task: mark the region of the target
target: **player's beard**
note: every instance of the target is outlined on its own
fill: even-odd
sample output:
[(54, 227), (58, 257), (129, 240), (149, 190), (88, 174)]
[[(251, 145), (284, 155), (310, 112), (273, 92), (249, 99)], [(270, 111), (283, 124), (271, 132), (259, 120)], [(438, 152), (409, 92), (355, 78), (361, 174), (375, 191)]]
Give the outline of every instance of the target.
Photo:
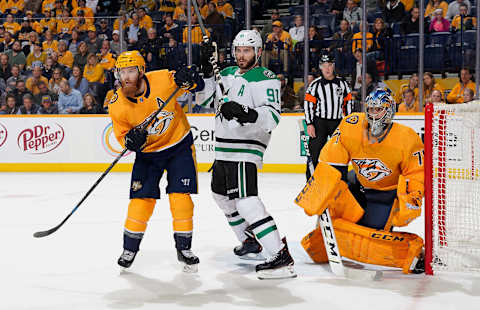
[(256, 62), (256, 57), (254, 56), (249, 60), (245, 62), (245, 60), (242, 60), (238, 61), (238, 65), (241, 70), (245, 70), (246, 71), (254, 67), (254, 66)]
[(122, 86), (122, 90), (125, 96), (130, 97), (136, 97), (136, 94), (141, 87), (142, 83), (142, 76), (139, 76), (136, 80), (136, 82), (130, 81), (129, 80), (127, 85), (126, 81), (121, 81)]

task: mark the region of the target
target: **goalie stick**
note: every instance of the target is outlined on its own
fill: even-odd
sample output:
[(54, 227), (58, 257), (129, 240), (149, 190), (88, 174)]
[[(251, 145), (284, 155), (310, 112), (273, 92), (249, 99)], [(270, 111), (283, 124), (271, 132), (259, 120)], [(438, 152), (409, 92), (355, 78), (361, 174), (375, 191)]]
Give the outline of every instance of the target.
[[(91, 193), (111, 170), (121, 158), (125, 155), (128, 150), (125, 147), (122, 151), (93, 185), (82, 198), (79, 202), (66, 218), (58, 225), (48, 230), (36, 232), (32, 235), (36, 238), (40, 238), (45, 237), (53, 233), (59, 229), (77, 210), (86, 199)], [(146, 129), (153, 121), (156, 117), (164, 108), (176, 94), (180, 89), (180, 87), (177, 87), (164, 103), (163, 101), (157, 112), (156, 111), (146, 119), (141, 124), (137, 126), (140, 129)]]
[[(380, 271), (361, 269), (361, 266), (357, 264), (349, 264), (355, 268), (347, 268), (343, 263), (330, 214), (329, 210), (327, 208), (317, 219), (317, 227), (319, 226), (321, 231), (330, 267), (333, 273), (338, 276), (350, 279), (361, 280), (365, 279), (380, 280), (384, 274)], [(311, 160), (308, 145), (308, 140), (306, 139), (301, 139), (307, 158), (307, 167), (310, 171), (310, 175), (313, 175), (314, 171), (313, 161)], [(303, 119), (299, 119), (298, 124), (300, 128), (300, 133), (307, 135)]]

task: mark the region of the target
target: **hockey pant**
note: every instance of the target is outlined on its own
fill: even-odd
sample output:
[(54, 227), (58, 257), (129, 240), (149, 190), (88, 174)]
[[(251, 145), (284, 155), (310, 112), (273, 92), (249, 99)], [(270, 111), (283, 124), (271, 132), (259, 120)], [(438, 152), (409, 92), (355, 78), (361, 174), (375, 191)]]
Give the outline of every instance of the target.
[[(149, 198), (135, 198), (130, 200), (127, 218), (125, 222), (124, 233), (124, 249), (136, 252), (139, 250), (139, 246), (147, 227), (147, 224), (153, 212), (157, 200)], [(173, 219), (173, 229), (176, 236), (182, 236), (185, 238), (175, 238), (177, 248), (182, 249), (189, 249), (191, 245), (191, 238), (193, 227), (193, 203), (189, 194), (181, 193), (169, 193), (170, 208)]]

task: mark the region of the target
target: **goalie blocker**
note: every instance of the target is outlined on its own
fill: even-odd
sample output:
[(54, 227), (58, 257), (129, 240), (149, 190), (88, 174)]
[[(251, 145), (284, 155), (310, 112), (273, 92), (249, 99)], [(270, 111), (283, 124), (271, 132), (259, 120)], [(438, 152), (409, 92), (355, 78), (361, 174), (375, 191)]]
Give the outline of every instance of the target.
[[(348, 258), (364, 263), (401, 268), (404, 273), (409, 273), (413, 271), (421, 254), (424, 240), (415, 234), (404, 232), (393, 232), (366, 227), (356, 224), (364, 215), (364, 211), (350, 191), (347, 184), (341, 180), (341, 174), (338, 170), (326, 163), (320, 161), (312, 177), (295, 200), (296, 204), (303, 208), (307, 215), (320, 215), (327, 207), (330, 211), (341, 255)], [(302, 239), (302, 245), (314, 262), (319, 263), (326, 263), (328, 259), (320, 228), (316, 228)], [(399, 199), (395, 200), (393, 208), (395, 216), (401, 216), (401, 210), (407, 208), (407, 203), (402, 200), (402, 195), (405, 191), (399, 188), (398, 193)], [(400, 187), (402, 182), (399, 182)]]

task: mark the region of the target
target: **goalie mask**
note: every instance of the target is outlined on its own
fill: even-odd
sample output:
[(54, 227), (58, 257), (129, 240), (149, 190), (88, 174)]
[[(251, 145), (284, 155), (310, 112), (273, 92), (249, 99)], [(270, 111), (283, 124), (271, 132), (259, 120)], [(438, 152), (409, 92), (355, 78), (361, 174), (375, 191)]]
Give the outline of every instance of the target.
[(373, 137), (379, 137), (384, 134), (385, 131), (391, 123), (395, 113), (395, 102), (389, 89), (377, 88), (367, 96), (366, 101), (366, 115), (369, 127), (368, 129)]
[(237, 61), (235, 53), (236, 47), (242, 46), (253, 47), (255, 52), (255, 61), (253, 65), (257, 64), (260, 57), (259, 53), (259, 49), (262, 48), (263, 42), (262, 44), (262, 39), (258, 31), (254, 30), (243, 30), (238, 33), (233, 41), (232, 46), (232, 55), (237, 63)]

